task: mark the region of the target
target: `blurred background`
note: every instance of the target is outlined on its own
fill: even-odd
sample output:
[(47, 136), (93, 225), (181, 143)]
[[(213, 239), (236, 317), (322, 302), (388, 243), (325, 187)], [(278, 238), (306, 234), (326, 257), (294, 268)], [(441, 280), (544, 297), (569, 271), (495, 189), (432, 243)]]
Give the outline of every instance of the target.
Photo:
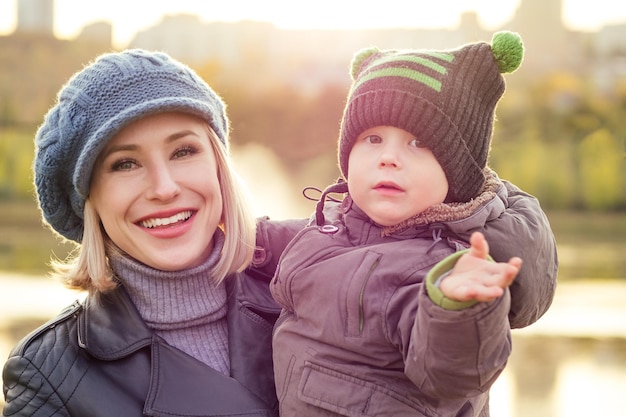
[(325, 187), (337, 178), (336, 145), (340, 119), (350, 81), (348, 69), (353, 53), (362, 48), (447, 48), (478, 40), (489, 41), (494, 31), (505, 29), (519, 31), (526, 45), (525, 61), (517, 72), (506, 75), (507, 91), (498, 108), (490, 165), (502, 176), (539, 198), (555, 231), (560, 259), (559, 286), (552, 308), (532, 327), (514, 331), (514, 351), (510, 363), (492, 391), (492, 415), (516, 417), (615, 415), (626, 408), (626, 108), (626, 3), (607, 0), (559, 0), (339, 1), (320, 0), (313, 2), (158, 0), (0, 0), (0, 365), (17, 340), (79, 296), (46, 279), (50, 256), (64, 258), (73, 247), (57, 239), (42, 225), (34, 198), (31, 173), (34, 133), (67, 78), (102, 52), (134, 47), (165, 51), (193, 67), (226, 100), (232, 127), (232, 152), (239, 172), (249, 188), (257, 213), (276, 219), (309, 216), (315, 205), (301, 196), (304, 186)]

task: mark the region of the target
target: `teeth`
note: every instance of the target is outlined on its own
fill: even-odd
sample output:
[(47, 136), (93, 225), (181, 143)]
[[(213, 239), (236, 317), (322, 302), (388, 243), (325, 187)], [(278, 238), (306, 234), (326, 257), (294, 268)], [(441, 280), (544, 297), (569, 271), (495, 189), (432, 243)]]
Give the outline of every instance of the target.
[(173, 216), (166, 218), (156, 218), (145, 220), (140, 222), (141, 226), (148, 228), (153, 228), (161, 226), (165, 226), (182, 221), (186, 220), (191, 217), (192, 213), (191, 211), (185, 211), (177, 214)]

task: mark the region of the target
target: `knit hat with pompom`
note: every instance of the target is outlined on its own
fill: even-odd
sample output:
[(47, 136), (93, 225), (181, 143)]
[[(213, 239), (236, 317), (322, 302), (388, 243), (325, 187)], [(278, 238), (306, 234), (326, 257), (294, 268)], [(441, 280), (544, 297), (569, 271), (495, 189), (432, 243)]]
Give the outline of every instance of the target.
[(453, 50), (401, 50), (381, 51), (376, 48), (361, 49), (354, 57), (351, 66), (352, 85), (342, 119), (338, 151), (339, 163), (343, 176), (347, 179), (349, 154), (357, 138), (363, 131), (376, 126), (393, 126), (410, 132), (432, 151), (445, 172), (450, 188), (445, 202), (467, 202), (479, 194), (485, 181), (484, 172), (489, 154), (496, 104), (505, 91), (505, 83), (501, 74), (515, 71), (521, 63), (523, 56), (523, 46), (520, 36), (512, 31), (494, 33), (491, 44), (481, 42), (468, 44)]

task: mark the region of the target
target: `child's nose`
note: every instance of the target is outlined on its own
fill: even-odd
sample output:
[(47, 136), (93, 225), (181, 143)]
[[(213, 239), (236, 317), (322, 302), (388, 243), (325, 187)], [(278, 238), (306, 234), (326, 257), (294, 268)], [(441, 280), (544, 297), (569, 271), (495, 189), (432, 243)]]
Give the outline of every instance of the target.
[(382, 151), (380, 155), (379, 162), (379, 167), (399, 167), (401, 164), (401, 151), (393, 146), (385, 146)]

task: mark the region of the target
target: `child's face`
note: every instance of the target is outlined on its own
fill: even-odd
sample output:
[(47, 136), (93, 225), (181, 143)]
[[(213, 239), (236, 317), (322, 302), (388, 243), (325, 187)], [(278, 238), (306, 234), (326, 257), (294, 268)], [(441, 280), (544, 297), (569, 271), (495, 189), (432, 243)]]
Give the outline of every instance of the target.
[(350, 194), (355, 203), (374, 221), (383, 226), (395, 225), (423, 211), (433, 205), (443, 202), (448, 192), (448, 184), (444, 171), (430, 150), (424, 147), (411, 133), (398, 128), (387, 126), (379, 126), (367, 130), (359, 135), (349, 155), (348, 168), (348, 186)]
[(212, 148), (206, 123), (199, 118), (179, 113), (161, 113), (138, 120), (123, 129), (109, 142), (100, 155), (93, 172), (90, 191), (90, 199), (101, 219), (104, 229), (113, 242), (130, 256), (151, 267), (163, 270), (178, 270), (197, 266), (205, 260), (213, 247), (212, 237), (222, 217), (222, 196), (217, 174), (217, 162)]

